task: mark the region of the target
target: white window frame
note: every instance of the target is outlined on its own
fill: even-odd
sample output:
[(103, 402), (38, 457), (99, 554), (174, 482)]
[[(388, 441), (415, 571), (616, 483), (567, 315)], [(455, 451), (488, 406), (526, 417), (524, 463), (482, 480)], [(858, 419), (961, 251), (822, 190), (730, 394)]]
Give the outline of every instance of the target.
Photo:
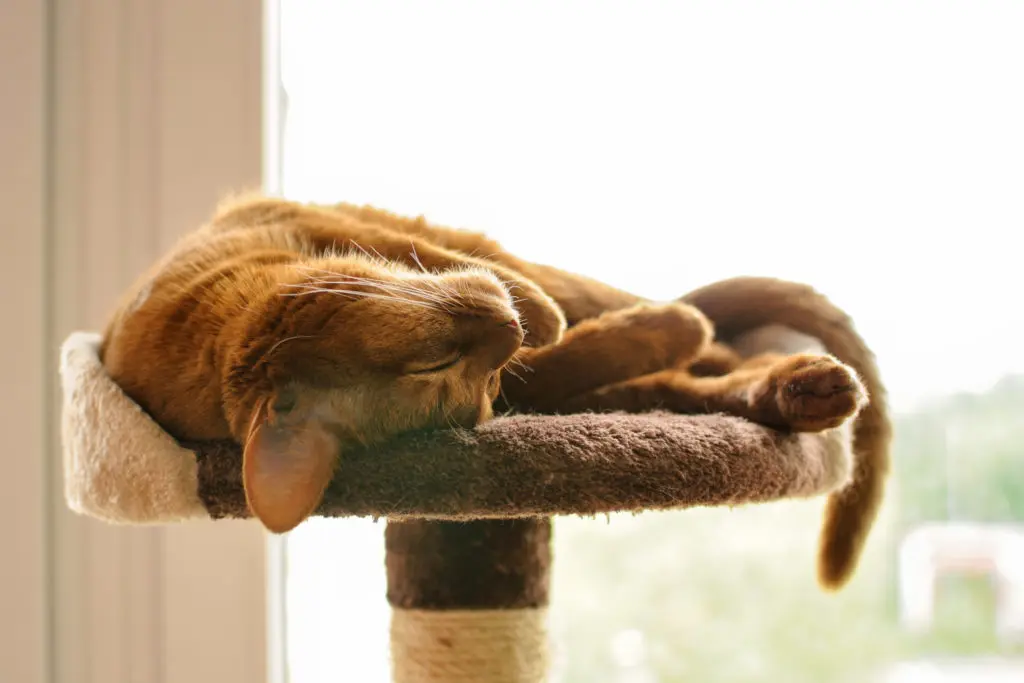
[(277, 0), (4, 0), (0, 14), (0, 151), (0, 191), (5, 209), (0, 266), (4, 334), (0, 336), (0, 352), (7, 361), (0, 394), (0, 423), (5, 439), (4, 476), (0, 478), (0, 517), (10, 529), (0, 563), (0, 680), (22, 683), (283, 683), (282, 550), (253, 522), (192, 523), (165, 527), (114, 527), (70, 513), (64, 504), (59, 439), (59, 387), (56, 374), (59, 343), (73, 329), (100, 329), (120, 293), (149, 263), (207, 214), (220, 194), (235, 189), (278, 186)]

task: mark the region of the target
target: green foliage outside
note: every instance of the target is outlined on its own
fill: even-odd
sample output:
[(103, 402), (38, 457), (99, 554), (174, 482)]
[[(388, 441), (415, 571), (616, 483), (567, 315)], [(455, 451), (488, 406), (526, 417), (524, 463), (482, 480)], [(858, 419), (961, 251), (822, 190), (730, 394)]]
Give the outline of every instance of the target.
[(887, 663), (933, 657), (1003, 656), (1024, 658), (1024, 649), (1000, 645), (993, 631), (994, 595), (984, 578), (942, 582), (935, 629), (925, 636), (913, 636), (900, 629), (896, 606), (896, 548), (903, 531), (923, 521), (1024, 522), (1024, 377), (1009, 377), (985, 394), (952, 396), (916, 412), (897, 417), (894, 475), (887, 501), (855, 579), (840, 594), (826, 595), (816, 587), (814, 572), (816, 541), (823, 500), (789, 502), (738, 509), (704, 509), (593, 520), (563, 519), (556, 522), (553, 630), (564, 651), (563, 683), (617, 683), (610, 644), (617, 631), (638, 628), (646, 637), (648, 661), (659, 683), (703, 682), (864, 683), (875, 678)]

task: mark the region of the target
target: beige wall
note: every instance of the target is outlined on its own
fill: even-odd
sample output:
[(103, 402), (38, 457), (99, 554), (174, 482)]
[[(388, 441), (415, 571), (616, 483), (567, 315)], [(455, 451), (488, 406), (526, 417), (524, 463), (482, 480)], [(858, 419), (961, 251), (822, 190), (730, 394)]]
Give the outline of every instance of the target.
[(0, 305), (5, 328), (0, 339), (0, 356), (8, 360), (0, 400), (5, 476), (0, 478), (0, 516), (14, 532), (0, 553), (0, 681), (74, 683), (221, 683), (267, 681), (266, 545), (260, 528), (250, 523), (197, 524), (168, 528), (118, 528), (70, 514), (61, 501), (56, 366), (58, 344), (70, 330), (99, 328), (121, 290), (157, 255), (205, 215), (221, 192), (261, 184), (263, 154), (262, 3), (252, 0), (49, 0), (3, 0), (0, 4), (0, 184), (5, 208), (0, 256)]
[(0, 6), (0, 200), (3, 208), (0, 223), (0, 358), (4, 358), (0, 379), (0, 432), (3, 436), (0, 484), (0, 519), (6, 532), (0, 542), (0, 680), (33, 683), (46, 679), (47, 620), (46, 503), (43, 492), (47, 470), (41, 457), (47, 437), (44, 418), (45, 300), (45, 126), (45, 18), (42, 3), (29, 0), (5, 0)]

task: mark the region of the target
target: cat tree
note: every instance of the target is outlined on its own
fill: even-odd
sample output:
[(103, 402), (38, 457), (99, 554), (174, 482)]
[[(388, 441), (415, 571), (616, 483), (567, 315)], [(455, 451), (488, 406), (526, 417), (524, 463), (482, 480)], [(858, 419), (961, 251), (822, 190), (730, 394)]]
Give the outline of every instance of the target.
[[(418, 434), (345, 455), (317, 513), (323, 516), (369, 516), (386, 519), (387, 598), (392, 608), (391, 645), (395, 683), (540, 683), (546, 679), (551, 522), (553, 516), (744, 504), (821, 495), (842, 487), (851, 477), (851, 430), (845, 427), (818, 434), (786, 434), (727, 415), (626, 414), (514, 415), (497, 418), (473, 430)], [(107, 375), (98, 357), (99, 335), (81, 332), (70, 335), (62, 347), (64, 469), (66, 502), (75, 511), (114, 524), (158, 524), (249, 516), (242, 485), (240, 448), (233, 442), (177, 443), (121, 391)], [(836, 337), (827, 315), (797, 331), (771, 325), (791, 321), (785, 312), (795, 305), (781, 294), (776, 308), (762, 315), (757, 330), (720, 330), (720, 337), (746, 353), (770, 348), (791, 352), (824, 348), (798, 331), (828, 340), (827, 349), (843, 359), (842, 346), (860, 341)]]

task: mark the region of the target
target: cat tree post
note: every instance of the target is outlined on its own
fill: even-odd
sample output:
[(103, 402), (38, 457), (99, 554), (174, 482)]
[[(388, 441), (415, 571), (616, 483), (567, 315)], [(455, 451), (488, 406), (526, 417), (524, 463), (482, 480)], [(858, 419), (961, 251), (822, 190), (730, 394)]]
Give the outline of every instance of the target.
[(385, 533), (388, 600), (392, 608), (391, 641), (393, 679), (395, 683), (541, 683), (546, 679), (548, 664), (547, 610), (549, 594), (551, 554), (551, 518), (527, 518), (460, 522), (414, 520), (388, 523)]

